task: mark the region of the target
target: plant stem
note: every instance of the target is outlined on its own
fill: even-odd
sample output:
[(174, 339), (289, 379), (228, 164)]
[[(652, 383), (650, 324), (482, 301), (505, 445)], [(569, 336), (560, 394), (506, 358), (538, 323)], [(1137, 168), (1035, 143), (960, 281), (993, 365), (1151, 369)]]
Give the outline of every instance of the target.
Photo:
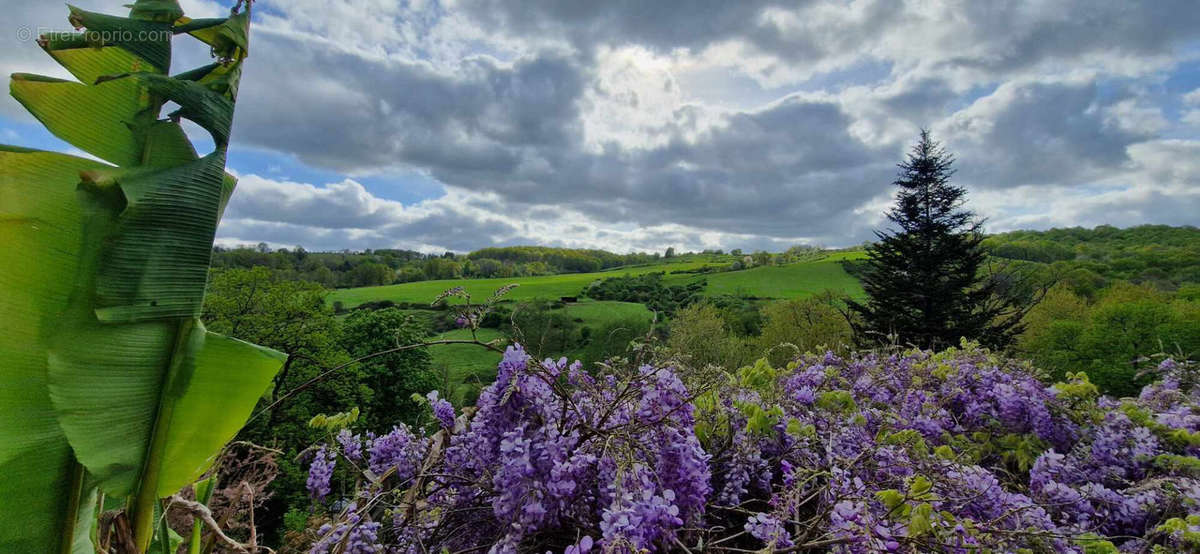
[(84, 479), (84, 467), (71, 454), (71, 480), (70, 495), (68, 501), (60, 546), (60, 553), (65, 554), (70, 554), (73, 550), (75, 539), (75, 534), (78, 527), (78, 521), (80, 506), (82, 502)]
[(178, 375), (186, 357), (187, 347), (196, 320), (189, 318), (179, 323), (176, 334), (171, 356), (166, 373), (163, 378), (158, 407), (152, 432), (152, 438), (147, 450), (144, 467), (140, 477), (137, 491), (129, 507), (129, 518), (133, 531), (137, 552), (146, 553), (154, 535), (154, 508), (158, 498), (157, 494), (158, 480), (161, 469), (161, 460), (174, 410), (175, 398), (172, 384)]

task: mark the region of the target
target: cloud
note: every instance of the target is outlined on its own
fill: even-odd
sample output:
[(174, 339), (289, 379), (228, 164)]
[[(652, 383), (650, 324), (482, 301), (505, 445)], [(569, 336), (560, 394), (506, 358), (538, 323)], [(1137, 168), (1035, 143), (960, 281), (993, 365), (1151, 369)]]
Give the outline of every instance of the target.
[(217, 244), (236, 245), (265, 242), (278, 246), (302, 245), (309, 249), (339, 250), (352, 243), (357, 248), (405, 248), (431, 252), (467, 251), (487, 246), (532, 244), (589, 248), (602, 245), (620, 251), (661, 251), (668, 247), (691, 249), (743, 247), (782, 248), (804, 240), (774, 240), (747, 234), (723, 233), (677, 224), (612, 226), (580, 212), (537, 206), (511, 205), (493, 194), (450, 189), (446, 196), (408, 205), (376, 197), (354, 180), (322, 185), (275, 180), (252, 174), (240, 176), (237, 190), (218, 229)]
[[(1182, 157), (1200, 137), (1200, 93), (1193, 66), (1200, 57), (1200, 13), (1187, 0), (1151, 2), (1087, 1), (1010, 3), (942, 1), (899, 3), (881, 0), (704, 2), (451, 0), (297, 0), (255, 4), (254, 48), (244, 74), (233, 137), (235, 150), (271, 152), (270, 162), (238, 168), (246, 174), (222, 230), (223, 239), (334, 248), (395, 246), (459, 250), (526, 242), (627, 249), (764, 247), (806, 241), (842, 246), (869, 238), (893, 192), (895, 170), (920, 128), (929, 128), (958, 158), (956, 177), (995, 226), (1072, 224), (1110, 219), (1130, 223), (1186, 220), (1195, 183), (1185, 172)], [(0, 49), (0, 63), (15, 67), (45, 56), (28, 44)], [(399, 175), (421, 175), (422, 192), (385, 190)], [(190, 0), (185, 7), (197, 15), (218, 15), (224, 8), (214, 0)], [(35, 2), (18, 8), (17, 18), (42, 19), (46, 8)], [(180, 63), (202, 62), (205, 52), (180, 50)], [(0, 105), (0, 117), (19, 118), (11, 103)], [(404, 205), (386, 198), (430, 196)]]
[(938, 123), (934, 128), (959, 158), (960, 179), (984, 187), (1007, 187), (1069, 183), (1087, 183), (1115, 170), (1129, 161), (1126, 150), (1130, 145), (1153, 138), (1165, 123), (1158, 109), (1142, 107), (1132, 98), (1107, 99), (1102, 96), (1099, 83), (1095, 80), (1005, 82), (993, 92)]

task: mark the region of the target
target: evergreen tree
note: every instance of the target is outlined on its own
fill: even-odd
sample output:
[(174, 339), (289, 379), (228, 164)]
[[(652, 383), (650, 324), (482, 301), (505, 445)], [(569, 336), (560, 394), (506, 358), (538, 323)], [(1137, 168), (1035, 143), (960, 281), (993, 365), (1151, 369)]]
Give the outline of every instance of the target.
[(895, 205), (886, 215), (898, 229), (894, 231), (876, 231), (878, 241), (867, 249), (868, 259), (860, 277), (869, 299), (865, 304), (849, 302), (850, 310), (862, 317), (854, 323), (860, 342), (874, 342), (894, 334), (900, 342), (930, 348), (938, 348), (955, 345), (963, 336), (997, 349), (1008, 345), (1020, 330), (1020, 317), (1023, 312), (1014, 301), (999, 294), (1000, 281), (980, 276), (980, 269), (985, 259), (980, 229), (983, 222), (964, 207), (966, 189), (949, 184), (954, 158), (932, 139), (928, 131), (922, 129), (919, 140), (900, 169), (895, 185), (901, 188)]

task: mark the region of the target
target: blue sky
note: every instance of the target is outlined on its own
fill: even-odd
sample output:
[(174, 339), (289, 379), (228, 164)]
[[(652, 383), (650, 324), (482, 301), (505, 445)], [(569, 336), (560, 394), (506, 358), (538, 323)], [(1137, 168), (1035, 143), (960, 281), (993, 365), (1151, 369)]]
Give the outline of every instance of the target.
[[(463, 251), (492, 245), (533, 244), (606, 248), (618, 251), (710, 248), (779, 249), (798, 243), (848, 245), (870, 238), (891, 198), (893, 173), (921, 127), (929, 128), (959, 160), (957, 178), (992, 231), (1077, 225), (1196, 224), (1200, 210), (1200, 8), (1190, 1), (900, 2), (873, 0), (700, 2), (455, 0), (258, 0), (250, 57), (243, 79), (228, 166), (242, 181), (217, 236), (223, 244), (256, 243), (323, 249), (390, 247)], [(23, 34), (23, 26), (67, 29), (63, 5), (1, 0), (7, 17), (0, 25), (0, 70), (66, 75)], [(0, 101), (0, 142), (70, 151), (7, 97)], [(179, 43), (175, 61), (177, 69), (207, 62), (204, 49)], [(209, 0), (181, 0), (192, 17), (217, 16), (227, 8)], [(120, 14), (122, 1), (78, 0), (82, 8)]]

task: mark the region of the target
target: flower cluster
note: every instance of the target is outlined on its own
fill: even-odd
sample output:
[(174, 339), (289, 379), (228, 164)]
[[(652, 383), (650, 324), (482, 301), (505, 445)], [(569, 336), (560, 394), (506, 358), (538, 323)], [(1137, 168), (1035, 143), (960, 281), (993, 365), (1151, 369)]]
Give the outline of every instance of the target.
[[(380, 438), (338, 437), (336, 448), (349, 460), (366, 458), (369, 478), (389, 469), (394, 481), (365, 480), (353, 501), (365, 507), (335, 519), (321, 538), (345, 526), (344, 536), (368, 522), (390, 522), (367, 528), (387, 552), (486, 550), (490, 552), (657, 552), (719, 548), (745, 551), (807, 549), (840, 553), (1020, 551), (1101, 552), (1185, 549), (1199, 543), (1200, 507), (1200, 388), (1186, 366), (1164, 361), (1159, 379), (1134, 399), (1102, 398), (1082, 374), (1052, 386), (1039, 382), (1028, 368), (970, 345), (941, 352), (805, 356), (780, 369), (763, 362), (715, 377), (700, 371), (686, 381), (669, 367), (650, 365), (592, 373), (564, 359), (535, 363), (518, 347), (508, 349), (499, 365), (497, 379), (455, 425), (453, 408), (432, 394), (428, 399), (442, 430), (425, 437), (400, 426)], [(316, 484), (333, 463), (321, 450), (312, 468)]]

